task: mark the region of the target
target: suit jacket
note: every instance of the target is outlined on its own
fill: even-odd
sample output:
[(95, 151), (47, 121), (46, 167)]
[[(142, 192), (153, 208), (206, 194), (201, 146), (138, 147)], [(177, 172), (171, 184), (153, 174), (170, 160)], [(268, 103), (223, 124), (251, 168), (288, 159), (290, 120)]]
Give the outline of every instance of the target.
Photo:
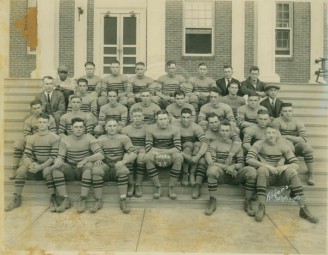
[(257, 82), (256, 87), (255, 89), (251, 81), (251, 80), (250, 76), (249, 78), (241, 83), (241, 87), (240, 90), (242, 95), (240, 96), (248, 95), (251, 90), (255, 91), (259, 91), (263, 92), (266, 84), (258, 79)]
[(58, 90), (53, 90), (53, 91), (50, 102), (50, 107), (47, 102), (47, 98), (44, 91), (42, 91), (38, 97), (42, 102), (42, 111), (54, 116), (55, 119), (60, 118), (65, 112), (65, 101), (64, 96), (62, 92)]
[(269, 97), (267, 97), (267, 98), (260, 102), (260, 106), (261, 105), (267, 108), (270, 116), (276, 118), (280, 116), (281, 106), (282, 108), (283, 101), (277, 98), (276, 97), (275, 106), (273, 110), (271, 103), (270, 105), (270, 102)]
[[(229, 94), (228, 90), (226, 86), (226, 79), (224, 78), (220, 78), (222, 79), (218, 79), (216, 82), (217, 87), (221, 90), (222, 96), (225, 96)], [(239, 87), (238, 86), (238, 91), (237, 95), (240, 95), (240, 83), (237, 79), (231, 78), (231, 82), (232, 81), (237, 83)]]

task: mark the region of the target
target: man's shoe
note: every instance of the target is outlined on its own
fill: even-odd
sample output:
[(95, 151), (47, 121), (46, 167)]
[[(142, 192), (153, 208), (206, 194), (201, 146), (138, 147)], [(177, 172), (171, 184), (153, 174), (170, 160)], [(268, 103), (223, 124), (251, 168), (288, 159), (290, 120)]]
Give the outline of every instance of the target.
[(305, 219), (312, 223), (318, 223), (319, 221), (319, 219), (313, 216), (308, 209), (306, 205), (305, 206), (300, 208), (299, 215), (300, 217)]
[(258, 210), (255, 215), (255, 220), (260, 222), (261, 221), (262, 221), (265, 215), (265, 206), (264, 204), (260, 203), (258, 209)]
[(156, 188), (155, 186), (156, 190), (154, 194), (153, 195), (154, 200), (155, 199), (159, 199), (161, 196), (161, 186), (156, 186)]
[(5, 211), (10, 211), (21, 206), (21, 195), (19, 195), (15, 193), (14, 192), (14, 196), (12, 201), (5, 207)]
[(181, 181), (182, 186), (187, 187), (189, 186), (188, 177), (188, 173), (183, 173), (182, 182)]
[(50, 200), (50, 204), (49, 208), (50, 206), (50, 211), (52, 212), (56, 212), (58, 204), (57, 205), (56, 196), (55, 194), (52, 194)]
[(310, 186), (314, 186), (315, 185), (314, 178), (313, 174), (309, 174), (307, 184)]
[(189, 176), (189, 182), (190, 186), (194, 187), (196, 183), (195, 178), (195, 174), (191, 173)]
[(123, 212), (124, 214), (128, 214), (130, 212), (130, 208), (128, 207), (126, 202), (126, 198), (121, 198), (120, 201), (120, 208)]
[(128, 190), (127, 195), (128, 197), (132, 197), (134, 193), (134, 184), (129, 184), (128, 186)]
[(193, 199), (198, 199), (200, 196), (200, 191), (201, 185), (197, 183), (197, 185), (196, 183), (193, 189), (192, 196)]
[(174, 188), (173, 186), (169, 186), (168, 191), (168, 195), (170, 199), (175, 200), (177, 198), (177, 194), (175, 193)]
[(135, 197), (139, 197), (138, 198), (143, 196), (143, 194), (141, 189), (141, 185), (135, 185)]
[(69, 198), (67, 197), (61, 197), (61, 201), (60, 205), (56, 208), (56, 212), (61, 213), (65, 211), (67, 209), (71, 207), (71, 202)]
[(78, 204), (77, 208), (77, 212), (79, 213), (83, 213), (86, 209), (86, 197), (81, 197)]
[(253, 209), (252, 210), (251, 200), (245, 200), (244, 205), (244, 209), (249, 216), (254, 217), (255, 215), (255, 213)]
[(209, 216), (213, 214), (213, 213), (216, 209), (216, 198), (212, 197), (210, 197), (210, 200), (208, 206), (205, 211), (205, 215)]
[(95, 213), (102, 208), (102, 200), (100, 197), (98, 200), (97, 198), (92, 208), (89, 209), (90, 213)]

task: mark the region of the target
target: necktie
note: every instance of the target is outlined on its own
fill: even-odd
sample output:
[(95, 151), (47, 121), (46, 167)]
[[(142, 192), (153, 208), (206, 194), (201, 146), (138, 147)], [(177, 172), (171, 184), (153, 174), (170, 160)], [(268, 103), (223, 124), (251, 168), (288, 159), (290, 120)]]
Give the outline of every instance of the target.
[(50, 103), (50, 93), (47, 93), (47, 102)]
[(227, 82), (226, 83), (227, 87), (230, 82), (230, 79), (226, 79)]
[(273, 109), (275, 108), (275, 104), (274, 100), (272, 100), (271, 105)]

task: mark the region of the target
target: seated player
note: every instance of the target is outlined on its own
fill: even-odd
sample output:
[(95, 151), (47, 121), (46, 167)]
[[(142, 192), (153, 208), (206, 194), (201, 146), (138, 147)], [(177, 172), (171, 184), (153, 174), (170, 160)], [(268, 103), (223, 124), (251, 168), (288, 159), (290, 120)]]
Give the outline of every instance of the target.
[(220, 102), (228, 105), (231, 107), (235, 118), (237, 118), (237, 111), (238, 107), (242, 106), (246, 104), (246, 100), (242, 97), (238, 96), (238, 83), (234, 81), (232, 81), (227, 85), (228, 95), (224, 96), (220, 98)]
[(162, 110), (157, 113), (157, 123), (154, 124), (148, 127), (146, 131), (146, 167), (148, 174), (153, 182), (156, 188), (155, 192), (152, 196), (156, 199), (160, 198), (161, 194), (161, 185), (159, 180), (158, 171), (155, 165), (155, 161), (158, 155), (162, 155), (165, 154), (172, 158), (172, 166), (170, 172), (170, 176), (168, 194), (170, 199), (176, 199), (177, 196), (174, 190), (176, 183), (181, 171), (181, 167), (183, 159), (181, 153), (181, 145), (180, 134), (179, 130), (173, 125), (169, 123), (169, 115), (166, 110)]
[[(13, 169), (11, 174), (9, 177), (10, 181), (11, 180), (15, 179), (16, 173), (16, 171), (19, 166), (20, 161), (22, 158), (26, 143), (26, 138), (31, 135), (35, 134), (38, 130), (38, 117), (42, 112), (42, 102), (38, 99), (31, 101), (30, 105), (31, 109), (31, 114), (24, 120), (23, 133), (24, 139), (16, 139), (14, 143), (13, 150), (14, 148), (13, 159)], [(49, 123), (48, 127), (50, 131), (50, 132), (57, 133), (57, 130), (55, 120), (52, 116), (49, 116)]]
[(206, 215), (211, 215), (216, 209), (216, 199), (218, 183), (223, 184), (231, 184), (236, 185), (241, 183), (245, 183), (245, 198), (244, 209), (250, 217), (255, 215), (251, 205), (252, 196), (256, 186), (256, 170), (252, 167), (244, 167), (244, 160), (242, 148), (240, 148), (230, 164), (226, 164), (225, 162), (233, 146), (233, 141), (230, 139), (232, 130), (231, 125), (228, 121), (222, 121), (220, 127), (221, 139), (218, 139), (211, 142), (209, 146), (209, 152), (206, 153), (206, 161), (208, 165), (207, 173), (208, 181), (208, 188), (210, 196), (210, 200), (207, 208), (205, 212)]
[(102, 79), (98, 76), (94, 74), (95, 72), (95, 65), (93, 62), (89, 61), (87, 61), (84, 66), (85, 66), (86, 75), (80, 77), (79, 79), (81, 78), (87, 80), (87, 93), (94, 92), (97, 94), (97, 98), (101, 93)]
[(265, 94), (264, 89), (265, 83), (260, 81), (258, 78), (259, 76), (259, 67), (255, 66), (252, 66), (250, 69), (250, 75), (246, 80), (242, 82), (240, 88), (240, 92), (241, 96), (243, 96), (247, 95), (252, 92), (254, 92), (260, 97), (264, 97), (266, 96), (266, 92)]
[(122, 74), (120, 74), (120, 65), (119, 61), (116, 60), (112, 61), (110, 68), (111, 72), (111, 73), (103, 78), (102, 83), (101, 95), (98, 100), (98, 105), (101, 106), (105, 104), (106, 102), (106, 98), (109, 91), (117, 90), (118, 94), (118, 102), (126, 106), (127, 104), (127, 95), (133, 91), (128, 91), (128, 77)]
[[(135, 69), (136, 75), (131, 77), (128, 79), (128, 83), (129, 91), (133, 91), (128, 96), (128, 105), (131, 106), (136, 102), (140, 102), (141, 92), (142, 91), (146, 89), (148, 89), (149, 86), (154, 83), (153, 79), (145, 75), (146, 68), (145, 63), (141, 62), (139, 62), (135, 64)], [(154, 101), (152, 100), (153, 103), (156, 103), (157, 100)]]
[(49, 131), (49, 115), (45, 113), (41, 113), (37, 118), (38, 124), (38, 132), (27, 137), (26, 142), (23, 159), (17, 171), (17, 175), (15, 181), (15, 191), (13, 200), (5, 207), (5, 211), (10, 211), (21, 206), (21, 196), (25, 184), (25, 180), (32, 178), (40, 180), (43, 177), (46, 181), (50, 196), (50, 207), (51, 211), (54, 211), (55, 201), (55, 191), (50, 168), (58, 152), (58, 147), (59, 137), (54, 133)]
[[(193, 122), (192, 117), (192, 111), (188, 108), (183, 108), (181, 111), (181, 118), (176, 124), (180, 131), (181, 140), (182, 148), (182, 155), (184, 159), (182, 167), (183, 174), (182, 185), (185, 186), (192, 185), (190, 186), (195, 186), (195, 174), (197, 167), (198, 163), (207, 150), (208, 146), (206, 142), (205, 135), (203, 129), (197, 124)], [(190, 169), (190, 175), (189, 172), (189, 167)], [(189, 175), (189, 180), (187, 179)]]
[[(267, 184), (281, 186), (291, 186), (291, 190), (290, 197), (296, 199), (300, 207), (299, 216), (307, 220), (312, 223), (317, 223), (319, 220), (311, 214), (307, 207), (301, 182), (298, 175), (299, 164), (297, 159), (288, 145), (279, 142), (278, 136), (279, 132), (271, 122), (266, 129), (266, 139), (256, 142), (249, 151), (246, 158), (246, 163), (251, 166), (257, 169), (257, 194), (259, 203), (258, 210), (255, 215), (255, 219), (258, 221), (262, 221), (265, 215), (266, 188)], [(282, 156), (288, 162), (284, 165), (277, 165)]]
[(104, 127), (106, 122), (110, 119), (115, 119), (118, 123), (118, 132), (120, 132), (121, 128), (125, 126), (126, 126), (128, 114), (128, 110), (127, 107), (119, 103), (118, 102), (118, 94), (117, 90), (112, 90), (111, 88), (108, 92), (108, 103), (102, 106), (101, 106), (99, 114), (98, 123), (98, 124), (95, 128), (94, 133), (95, 137), (97, 137), (103, 134), (104, 134)]
[(271, 120), (280, 116), (281, 108), (281, 107), (283, 103), (284, 102), (277, 98), (278, 91), (280, 90), (280, 86), (273, 84), (267, 84), (266, 86), (265, 84), (264, 91), (267, 93), (268, 97), (259, 103), (261, 105), (268, 109), (269, 114), (271, 118)]
[(93, 129), (92, 118), (90, 113), (83, 112), (81, 109), (82, 105), (82, 98), (74, 95), (70, 98), (70, 104), (72, 108), (72, 111), (68, 112), (62, 116), (60, 120), (60, 124), (58, 134), (61, 138), (68, 135), (72, 134), (73, 132), (71, 128), (71, 123), (73, 118), (79, 118), (83, 119), (86, 126), (85, 132), (91, 134), (93, 133)]
[(142, 109), (144, 118), (144, 120), (143, 120), (145, 124), (154, 124), (155, 122), (155, 117), (156, 113), (160, 110), (160, 107), (156, 104), (152, 102), (151, 101), (151, 95), (148, 89), (142, 89), (140, 92), (140, 96), (141, 102), (135, 104), (131, 106), (130, 111), (130, 122), (132, 119), (132, 114), (133, 110), (138, 108)]
[(205, 129), (207, 128), (208, 124), (209, 123), (205, 120), (208, 114), (213, 112), (217, 114), (221, 122), (222, 121), (226, 119), (231, 123), (233, 128), (235, 132), (239, 133), (239, 130), (236, 129), (236, 122), (233, 113), (232, 108), (228, 105), (220, 102), (220, 94), (219, 89), (215, 87), (210, 89), (210, 103), (208, 103), (202, 106), (199, 113), (198, 120), (199, 124)]
[(260, 105), (259, 104), (259, 99), (258, 95), (254, 92), (251, 92), (248, 94), (247, 105), (240, 106), (237, 110), (237, 121), (239, 129), (243, 131), (244, 128), (254, 125), (257, 123), (257, 119), (258, 111), (262, 109), (262, 110), (266, 110), (266, 108)]
[(161, 86), (161, 90), (157, 91), (156, 95), (160, 97), (161, 101), (160, 105), (162, 109), (166, 109), (167, 105), (172, 102), (173, 102), (173, 98), (174, 92), (180, 89), (180, 85), (185, 82), (185, 78), (181, 75), (176, 74), (176, 63), (173, 61), (168, 61), (166, 64), (167, 70), (167, 74), (162, 76), (158, 78), (157, 83)]
[[(77, 90), (75, 94), (76, 96), (81, 97), (82, 101), (81, 110), (83, 112), (91, 113), (90, 116), (92, 118), (92, 122), (93, 126), (96, 126), (97, 122), (98, 111), (97, 102), (97, 96), (96, 92), (88, 92), (88, 82), (85, 78), (81, 78), (77, 80)], [(67, 110), (70, 111), (72, 110), (71, 104), (70, 103)]]
[(172, 121), (173, 121), (177, 120), (181, 118), (181, 111), (183, 108), (187, 108), (191, 110), (192, 114), (192, 121), (195, 122), (196, 118), (196, 113), (194, 107), (190, 104), (186, 102), (185, 94), (183, 91), (179, 90), (174, 92), (174, 102), (167, 106), (166, 110), (167, 110), (169, 114)]
[(274, 125), (278, 128), (281, 134), (286, 140), (294, 145), (295, 149), (295, 155), (303, 157), (306, 165), (308, 169), (308, 185), (315, 185), (314, 178), (314, 169), (313, 162), (314, 164), (313, 153), (313, 149), (307, 141), (307, 137), (306, 130), (303, 123), (299, 120), (293, 117), (293, 107), (291, 103), (282, 103), (281, 116), (273, 120)]
[(120, 197), (120, 207), (123, 213), (129, 213), (130, 210), (126, 202), (126, 199), (128, 187), (128, 177), (130, 172), (127, 165), (132, 163), (137, 158), (137, 154), (135, 152), (130, 138), (126, 135), (117, 133), (118, 124), (116, 120), (110, 118), (107, 122), (105, 127), (107, 134), (99, 137), (98, 142), (104, 153), (105, 157), (103, 161), (98, 166), (93, 169), (92, 178), (94, 191), (96, 198), (96, 202), (95, 206), (97, 210), (101, 208), (102, 193), (103, 181), (118, 181), (118, 190)]
[[(77, 209), (77, 213), (83, 213), (86, 209), (86, 200), (93, 180), (92, 175), (93, 168), (99, 164), (99, 163), (104, 157), (103, 153), (98, 144), (96, 139), (91, 134), (85, 134), (85, 123), (83, 119), (79, 118), (74, 118), (71, 120), (72, 134), (61, 138), (59, 145), (58, 155), (53, 164), (52, 170), (54, 185), (61, 200), (60, 205), (56, 208), (56, 212), (62, 213), (71, 206), (71, 202), (68, 196), (66, 186), (66, 181), (81, 181), (81, 194)], [(98, 183), (93, 183), (96, 188)], [(95, 212), (92, 208), (90, 211)]]
[[(146, 170), (145, 165), (145, 155), (146, 127), (143, 120), (144, 119), (143, 110), (140, 108), (131, 108), (130, 111), (131, 111), (132, 123), (127, 126), (122, 128), (121, 133), (128, 136), (131, 140), (134, 148), (134, 150), (137, 155), (135, 162), (133, 162), (131, 166), (128, 166), (130, 172), (128, 182), (128, 191), (127, 196), (132, 197), (135, 190), (135, 197), (139, 197), (143, 196), (141, 186)], [(136, 181), (134, 186), (133, 174), (136, 168)]]
[(198, 112), (201, 107), (209, 101), (209, 97), (211, 89), (212, 88), (217, 88), (216, 85), (215, 80), (209, 77), (207, 77), (208, 70), (207, 69), (207, 65), (204, 63), (200, 63), (198, 66), (198, 75), (189, 79), (188, 83), (192, 84), (193, 88), (193, 93), (198, 99), (198, 105), (196, 105), (196, 102), (189, 101), (195, 108), (196, 112)]

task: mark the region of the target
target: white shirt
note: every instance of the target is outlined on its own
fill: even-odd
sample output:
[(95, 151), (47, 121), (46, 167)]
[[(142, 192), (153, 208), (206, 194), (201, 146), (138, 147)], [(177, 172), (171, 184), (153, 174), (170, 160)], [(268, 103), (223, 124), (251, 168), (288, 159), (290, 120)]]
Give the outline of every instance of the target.
[(48, 100), (48, 93), (51, 101), (53, 90), (49, 93), (45, 91), (45, 95), (47, 100)]

